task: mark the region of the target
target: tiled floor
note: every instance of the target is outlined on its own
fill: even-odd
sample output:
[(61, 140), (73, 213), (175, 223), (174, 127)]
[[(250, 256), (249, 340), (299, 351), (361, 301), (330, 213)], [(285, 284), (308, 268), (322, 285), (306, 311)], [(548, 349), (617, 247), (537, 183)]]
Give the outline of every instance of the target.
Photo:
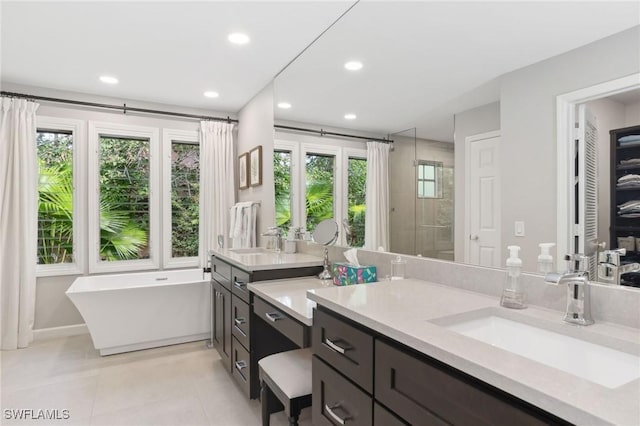
[[(69, 424), (78, 425), (187, 425), (244, 426), (260, 425), (260, 402), (247, 400), (225, 370), (216, 351), (207, 349), (204, 341), (103, 357), (94, 349), (89, 334), (53, 340), (36, 342), (26, 349), (0, 352), (1, 364), (1, 402), (0, 425), (20, 424), (55, 425)], [(38, 410), (58, 410), (59, 415), (64, 416), (62, 410), (68, 410), (68, 420), (15, 420), (7, 410), (32, 409), (35, 416)], [(289, 424), (283, 412), (271, 415), (271, 425), (278, 426)], [(301, 416), (300, 426), (310, 426), (310, 409), (304, 409)]]

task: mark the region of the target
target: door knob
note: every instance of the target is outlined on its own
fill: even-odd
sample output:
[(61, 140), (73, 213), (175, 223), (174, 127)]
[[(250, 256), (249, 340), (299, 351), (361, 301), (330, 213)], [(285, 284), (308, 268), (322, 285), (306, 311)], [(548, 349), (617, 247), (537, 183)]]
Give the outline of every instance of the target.
[(469, 239), (475, 241), (479, 240), (479, 236), (477, 235), (470, 235)]

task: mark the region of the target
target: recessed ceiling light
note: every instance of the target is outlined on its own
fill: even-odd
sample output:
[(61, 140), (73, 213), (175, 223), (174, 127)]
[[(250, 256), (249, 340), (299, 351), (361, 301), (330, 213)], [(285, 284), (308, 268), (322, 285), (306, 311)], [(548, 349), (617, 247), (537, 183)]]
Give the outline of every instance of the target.
[(230, 42), (235, 44), (242, 45), (249, 43), (250, 39), (249, 36), (243, 33), (233, 33), (229, 34), (228, 39)]
[(116, 84), (119, 82), (118, 79), (112, 76), (111, 76), (104, 75), (99, 77), (100, 81), (107, 84)]
[(205, 97), (211, 98), (215, 98), (219, 97), (219, 93), (214, 91), (205, 91), (204, 94)]
[(363, 65), (362, 62), (356, 61), (350, 61), (345, 63), (344, 67), (348, 70), (352, 71), (356, 71), (362, 69)]
[(277, 104), (278, 108), (284, 109), (288, 109), (291, 108), (292, 105), (290, 103), (286, 102), (281, 102)]
[(353, 120), (357, 118), (356, 114), (350, 113), (344, 115), (344, 118), (348, 120)]

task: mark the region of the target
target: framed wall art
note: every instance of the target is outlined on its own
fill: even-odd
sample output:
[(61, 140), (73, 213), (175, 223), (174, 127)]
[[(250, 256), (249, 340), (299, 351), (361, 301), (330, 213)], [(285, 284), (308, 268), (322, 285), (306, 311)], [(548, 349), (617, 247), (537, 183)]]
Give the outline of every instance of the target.
[(249, 153), (250, 160), (249, 175), (249, 186), (258, 186), (262, 184), (262, 146), (260, 145), (253, 149)]
[(239, 189), (245, 189), (249, 187), (249, 153), (242, 153), (238, 158), (238, 167), (239, 185)]

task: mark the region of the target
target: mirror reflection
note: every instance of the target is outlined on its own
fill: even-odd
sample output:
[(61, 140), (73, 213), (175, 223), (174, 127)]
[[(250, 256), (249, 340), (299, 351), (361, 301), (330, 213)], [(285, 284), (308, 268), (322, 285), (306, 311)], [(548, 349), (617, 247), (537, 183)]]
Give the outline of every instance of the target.
[[(338, 244), (362, 247), (371, 205), (362, 195), (372, 193), (363, 184), (357, 192), (349, 179), (367, 180), (366, 173), (358, 175), (350, 161), (357, 159), (368, 173), (366, 137), (393, 140), (388, 156), (388, 217), (377, 211), (388, 224), (384, 250), (493, 267), (503, 267), (507, 245), (520, 245), (524, 271), (538, 272), (539, 243), (555, 243), (565, 251), (551, 247), (554, 268), (561, 268), (563, 254), (578, 250), (573, 232), (558, 233), (585, 202), (566, 195), (573, 207), (561, 218), (557, 189), (571, 184), (557, 181), (557, 158), (556, 97), (565, 93), (639, 72), (639, 19), (625, 15), (625, 5), (564, 3), (545, 4), (521, 3), (423, 3), (359, 2), (274, 80), (275, 123), (319, 130), (324, 134), (277, 130), (275, 150), (288, 150), (300, 161), (290, 169), (293, 188), (301, 188), (283, 198), (293, 224), (311, 229), (323, 217), (334, 217), (342, 225)], [(329, 183), (322, 200), (332, 213), (308, 214), (317, 204), (314, 171), (319, 158), (334, 162), (323, 169)], [(565, 19), (578, 13), (621, 17), (617, 24), (598, 27), (577, 25), (569, 36)], [(640, 125), (640, 99), (637, 92), (629, 92), (624, 112), (618, 112), (620, 126)], [(611, 220), (600, 214), (598, 236), (611, 240)], [(610, 176), (601, 155), (599, 176)], [(612, 56), (615, 51), (616, 64), (602, 62), (602, 55)], [(611, 150), (610, 138), (605, 134), (601, 150)], [(357, 135), (364, 140), (335, 136), (327, 133)], [(628, 231), (635, 236), (639, 219), (634, 220)], [(457, 28), (446, 27), (443, 22), (461, 22)], [(569, 172), (575, 163), (568, 161), (562, 166)], [(607, 248), (619, 248), (617, 242), (607, 241)], [(610, 181), (597, 180), (611, 189)], [(637, 250), (627, 250), (630, 260)], [(307, 168), (307, 175), (294, 168)], [(288, 108), (277, 107), (284, 101)]]

